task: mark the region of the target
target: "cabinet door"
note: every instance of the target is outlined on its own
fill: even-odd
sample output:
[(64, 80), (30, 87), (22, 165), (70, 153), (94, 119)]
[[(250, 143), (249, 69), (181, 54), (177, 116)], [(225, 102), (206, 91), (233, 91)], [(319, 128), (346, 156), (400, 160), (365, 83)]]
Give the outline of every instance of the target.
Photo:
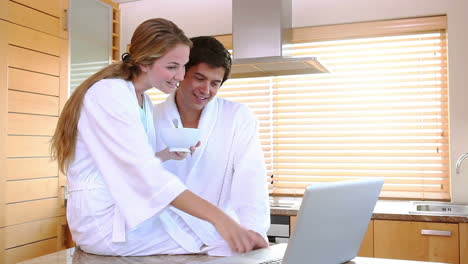
[(468, 264), (468, 223), (461, 223), (459, 224), (460, 238), (460, 263), (463, 264)]
[(384, 258), (427, 261), (450, 263), (459, 263), (459, 241), (458, 224), (431, 223), (426, 222), (394, 221), (374, 220), (374, 256), (378, 258)]
[(68, 39), (67, 16), (68, 0), (44, 0), (40, 1), (32, 0), (0, 0), (0, 18), (12, 23), (36, 30), (45, 33), (65, 39)]
[(64, 249), (62, 240), (65, 218), (65, 211), (61, 186), (63, 178), (58, 172), (57, 164), (49, 159), (49, 142), (54, 130), (61, 109), (67, 97), (68, 77), (68, 40), (61, 37), (57, 21), (61, 3), (66, 4), (67, 0), (47, 0), (43, 1), (25, 0), (12, 1), (0, 0), (0, 7), (7, 8), (0, 11), (0, 18), (7, 14), (6, 20), (0, 20), (0, 56), (0, 263), (14, 263)]
[(358, 253), (358, 256), (363, 257), (374, 257), (374, 222), (372, 219), (369, 223), (365, 236), (361, 244), (361, 247)]
[[(365, 257), (373, 257), (374, 255), (374, 247), (373, 242), (374, 235), (373, 226), (373, 222), (372, 219), (369, 223), (368, 228), (361, 244), (361, 247), (358, 253), (358, 256)], [(294, 229), (296, 220), (296, 216), (291, 216), (290, 219), (290, 233), (291, 235)]]
[(297, 216), (290, 216), (290, 233), (291, 235), (295, 227), (295, 224)]

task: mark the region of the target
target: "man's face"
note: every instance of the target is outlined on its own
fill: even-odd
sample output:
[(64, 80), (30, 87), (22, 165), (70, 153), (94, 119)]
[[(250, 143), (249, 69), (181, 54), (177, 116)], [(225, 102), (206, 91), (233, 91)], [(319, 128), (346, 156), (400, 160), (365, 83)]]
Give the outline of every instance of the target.
[(186, 73), (184, 80), (180, 82), (176, 94), (176, 98), (179, 108), (183, 105), (182, 107), (199, 112), (215, 97), (222, 83), (225, 71), (224, 67), (214, 67), (205, 63), (201, 63), (191, 67)]

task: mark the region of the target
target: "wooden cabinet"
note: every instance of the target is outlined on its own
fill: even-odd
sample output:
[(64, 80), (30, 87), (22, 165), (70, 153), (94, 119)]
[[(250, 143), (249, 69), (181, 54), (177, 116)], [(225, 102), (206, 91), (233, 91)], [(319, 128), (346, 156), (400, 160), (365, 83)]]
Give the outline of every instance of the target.
[[(357, 256), (366, 257), (397, 259), (427, 261), (435, 262), (468, 264), (468, 223), (445, 223), (402, 221), (371, 220)], [(290, 227), (291, 233), (294, 228), (296, 220), (296, 216), (290, 216)]]
[(66, 224), (62, 185), (66, 178), (58, 173), (57, 163), (50, 161), (49, 142), (54, 131), (58, 116), (67, 98), (68, 86), (68, 34), (66, 24), (66, 11), (69, 0), (46, 0), (42, 1), (28, 0), (0, 0), (0, 99), (0, 263), (14, 263), (66, 248), (62, 240)]
[[(373, 239), (374, 233), (373, 226), (373, 222), (372, 219), (369, 223), (365, 236), (361, 244), (361, 247), (358, 253), (358, 256), (365, 257), (373, 257), (374, 253), (374, 248)], [(290, 233), (291, 235), (295, 227), (296, 217), (297, 216), (291, 216), (290, 219)]]
[(358, 253), (358, 256), (363, 257), (374, 257), (374, 241), (373, 243), (374, 237), (374, 222), (372, 219), (369, 223), (368, 228), (361, 244), (361, 247)]
[(293, 234), (292, 233), (295, 227), (295, 224), (297, 216), (291, 216), (290, 219), (290, 230), (289, 234)]
[(460, 223), (459, 225), (460, 245), (460, 264), (468, 264), (468, 223)]
[(435, 223), (429, 222), (394, 221), (378, 220), (374, 220), (374, 257), (381, 258), (401, 259), (410, 260), (428, 261), (450, 263), (459, 263), (459, 237), (458, 224)]
[(113, 62), (118, 61), (120, 61), (120, 12), (119, 5), (111, 0), (100, 0), (103, 2), (112, 6), (112, 45), (111, 49), (112, 49), (111, 55), (112, 59)]

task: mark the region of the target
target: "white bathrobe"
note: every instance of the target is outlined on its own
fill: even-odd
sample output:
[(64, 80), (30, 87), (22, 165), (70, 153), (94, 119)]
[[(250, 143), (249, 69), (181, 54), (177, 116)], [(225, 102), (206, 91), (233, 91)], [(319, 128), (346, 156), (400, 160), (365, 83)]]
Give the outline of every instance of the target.
[(153, 121), (152, 104), (148, 96), (144, 95), (144, 104), (146, 104), (146, 132), (141, 119), (134, 87), (131, 82), (118, 79), (104, 79), (95, 84), (86, 92), (79, 120), (75, 156), (68, 169), (67, 175), (70, 194), (67, 205), (67, 219), (74, 240), (84, 251), (95, 254), (120, 255), (178, 254), (192, 252), (201, 252), (203, 244), (188, 226), (176, 224), (183, 220), (167, 209), (170, 202), (186, 189), (181, 180), (163, 168), (159, 159), (155, 157), (155, 135)]
[[(163, 163), (164, 167), (175, 174), (191, 191), (219, 207), (234, 218), (243, 226), (259, 233), (266, 239), (266, 233), (270, 223), (269, 207), (265, 165), (264, 158), (257, 132), (257, 121), (253, 114), (245, 105), (218, 98), (214, 98), (203, 110), (199, 124), (201, 145), (192, 156), (180, 161), (169, 160)], [(186, 223), (206, 245), (214, 247), (208, 254), (219, 255), (230, 255), (229, 249), (212, 225), (207, 222), (191, 216), (176, 209), (169, 208), (183, 219)], [(156, 152), (166, 148), (159, 135), (160, 128), (173, 127), (173, 119), (177, 119), (182, 124), (174, 99), (174, 93), (164, 102), (155, 106), (154, 114), (156, 131)]]

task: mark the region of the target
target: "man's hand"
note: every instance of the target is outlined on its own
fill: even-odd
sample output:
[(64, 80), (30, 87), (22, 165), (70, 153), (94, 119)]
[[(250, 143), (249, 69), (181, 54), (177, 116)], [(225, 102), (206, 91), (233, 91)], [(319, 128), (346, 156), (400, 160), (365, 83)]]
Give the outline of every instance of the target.
[(191, 154), (192, 156), (193, 154), (196, 150), (201, 144), (201, 143), (199, 140), (195, 146), (191, 146), (190, 148)]
[[(157, 153), (156, 152), (156, 157), (160, 158), (163, 162), (164, 162), (168, 160), (182, 160), (186, 158), (188, 153), (184, 152), (170, 152), (169, 149), (170, 148), (166, 148), (161, 151)], [(198, 141), (196, 145), (191, 147), (190, 148), (191, 154), (193, 154), (197, 148), (201, 145), (200, 141)]]

